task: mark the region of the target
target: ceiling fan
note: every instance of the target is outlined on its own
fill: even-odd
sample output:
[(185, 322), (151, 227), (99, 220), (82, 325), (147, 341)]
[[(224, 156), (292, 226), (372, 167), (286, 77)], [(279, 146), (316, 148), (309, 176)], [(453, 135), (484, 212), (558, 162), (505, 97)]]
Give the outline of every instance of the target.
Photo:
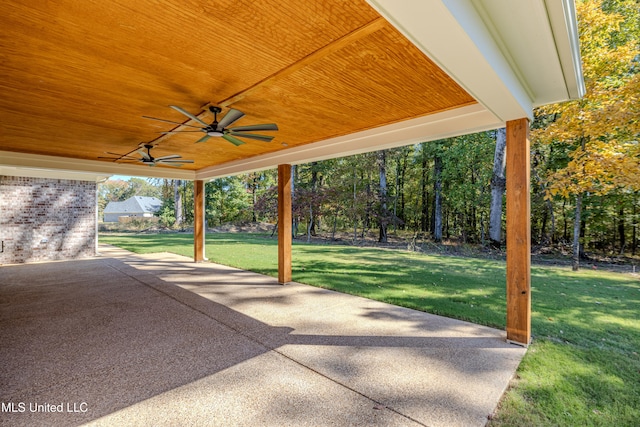
[(186, 163), (194, 163), (194, 160), (182, 159), (180, 155), (176, 154), (159, 157), (155, 158), (151, 155), (150, 151), (154, 146), (146, 143), (144, 147), (146, 151), (142, 148), (135, 151), (141, 156), (140, 158), (128, 155), (124, 155), (110, 152), (105, 153), (119, 157), (97, 157), (103, 159), (121, 160), (131, 162), (137, 161), (150, 166), (163, 165), (177, 167), (179, 167)]
[(176, 124), (182, 126), (197, 128), (199, 130), (180, 130), (160, 132), (164, 134), (169, 134), (185, 132), (204, 132), (206, 135), (199, 139), (197, 143), (205, 142), (212, 137), (220, 137), (237, 146), (244, 144), (244, 142), (238, 138), (245, 138), (257, 140), (265, 142), (272, 142), (273, 136), (262, 135), (245, 132), (258, 131), (278, 131), (277, 125), (273, 123), (267, 124), (259, 124), (230, 128), (228, 127), (244, 116), (244, 112), (231, 108), (219, 122), (217, 116), (222, 110), (219, 106), (209, 106), (209, 111), (214, 114), (214, 121), (210, 124), (208, 124), (198, 117), (190, 113), (178, 106), (172, 105), (169, 106), (192, 120), (202, 125), (202, 127), (146, 116), (142, 116), (146, 118)]

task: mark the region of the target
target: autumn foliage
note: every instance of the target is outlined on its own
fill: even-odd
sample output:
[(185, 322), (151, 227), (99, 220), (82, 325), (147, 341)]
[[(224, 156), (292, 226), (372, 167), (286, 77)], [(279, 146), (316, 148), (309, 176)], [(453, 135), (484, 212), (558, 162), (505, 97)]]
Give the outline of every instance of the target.
[[(581, 48), (586, 89), (586, 96), (581, 100), (539, 108), (536, 113), (540, 126), (531, 133), (534, 142), (544, 144), (563, 143), (570, 144), (569, 160), (566, 166), (547, 175), (547, 197), (558, 195), (566, 198), (573, 194), (586, 193), (602, 195), (617, 191), (640, 191), (640, 147), (638, 140), (640, 132), (640, 56), (638, 29), (639, 14), (636, 1), (610, 1), (605, 5), (602, 0), (578, 1), (576, 5), (578, 16)], [(624, 15), (616, 11), (625, 11)], [(613, 11), (606, 11), (607, 6)]]

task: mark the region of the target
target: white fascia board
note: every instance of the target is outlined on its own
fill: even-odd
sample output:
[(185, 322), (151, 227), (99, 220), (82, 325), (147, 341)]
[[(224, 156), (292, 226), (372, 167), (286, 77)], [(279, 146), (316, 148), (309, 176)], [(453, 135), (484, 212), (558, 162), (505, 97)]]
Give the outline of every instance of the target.
[(534, 106), (542, 105), (568, 98), (568, 94), (562, 68), (559, 61), (556, 47), (546, 8), (542, 1), (523, 0), (506, 2), (501, 0), (474, 0), (477, 10), (502, 51), (521, 81), (527, 82), (527, 87)]
[(366, 0), (375, 9), (472, 96), (503, 122), (527, 117), (533, 118), (533, 106), (530, 91), (520, 80), (489, 31), (471, 0), (432, 0), (424, 1), (394, 0)]
[[(97, 177), (104, 176), (116, 175), (193, 180), (195, 176), (195, 171), (157, 167), (118, 164), (109, 162), (32, 154), (4, 151), (0, 151), (0, 174), (19, 176), (28, 176), (64, 179), (75, 179), (79, 180), (78, 176), (85, 174), (89, 177), (93, 175)], [(74, 176), (77, 178), (69, 178)]]
[(565, 1), (523, 0), (515, 1), (493, 0), (473, 0), (477, 10), (514, 71), (522, 82), (526, 82), (534, 107), (580, 98), (584, 93), (584, 84), (581, 71), (578, 38), (573, 0)]
[(559, 60), (565, 77), (565, 81), (570, 99), (581, 99), (586, 93), (580, 50), (579, 35), (574, 0), (544, 0), (549, 17), (549, 21), (554, 35)]
[(0, 165), (0, 176), (11, 176), (36, 178), (57, 179), (79, 181), (98, 182), (98, 183), (106, 181), (111, 175), (86, 172), (74, 172), (55, 170), (32, 168), (28, 168)]
[(478, 103), (461, 108), (396, 123), (296, 147), (198, 170), (196, 176), (197, 180), (206, 180), (273, 168), (281, 164), (299, 164), (341, 157), (409, 145), (504, 127), (504, 123)]

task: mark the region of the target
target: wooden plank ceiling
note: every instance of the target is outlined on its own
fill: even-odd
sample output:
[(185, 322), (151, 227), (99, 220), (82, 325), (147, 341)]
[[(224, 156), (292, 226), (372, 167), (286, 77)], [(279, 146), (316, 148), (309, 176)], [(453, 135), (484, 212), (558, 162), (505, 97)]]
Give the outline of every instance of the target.
[[(177, 153), (196, 162), (182, 168), (196, 169), (293, 147), (475, 103), (473, 99), (362, 0), (283, 1), (279, 0), (214, 1), (206, 0), (89, 0), (27, 1), (2, 0), (0, 10), (0, 150), (94, 160), (106, 152), (131, 153), (142, 143), (153, 143), (155, 156)], [(177, 105), (208, 122), (214, 120), (205, 107), (213, 105), (240, 110), (247, 114), (233, 125), (277, 123), (279, 132), (258, 132), (276, 136), (272, 143), (250, 140), (238, 147), (216, 137), (198, 145), (194, 142), (205, 134), (185, 133), (164, 136), (158, 132), (174, 130), (175, 125), (143, 118), (149, 116), (196, 125), (168, 105)]]

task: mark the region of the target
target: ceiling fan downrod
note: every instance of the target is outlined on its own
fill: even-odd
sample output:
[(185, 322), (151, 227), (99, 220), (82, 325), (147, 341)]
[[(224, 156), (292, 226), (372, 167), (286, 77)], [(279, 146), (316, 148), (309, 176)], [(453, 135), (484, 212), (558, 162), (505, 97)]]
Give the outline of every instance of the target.
[(214, 119), (213, 123), (205, 128), (205, 131), (208, 136), (221, 137), (224, 135), (223, 130), (218, 130), (218, 125), (217, 114), (223, 110), (219, 107), (215, 106), (209, 106), (209, 110), (214, 114)]

